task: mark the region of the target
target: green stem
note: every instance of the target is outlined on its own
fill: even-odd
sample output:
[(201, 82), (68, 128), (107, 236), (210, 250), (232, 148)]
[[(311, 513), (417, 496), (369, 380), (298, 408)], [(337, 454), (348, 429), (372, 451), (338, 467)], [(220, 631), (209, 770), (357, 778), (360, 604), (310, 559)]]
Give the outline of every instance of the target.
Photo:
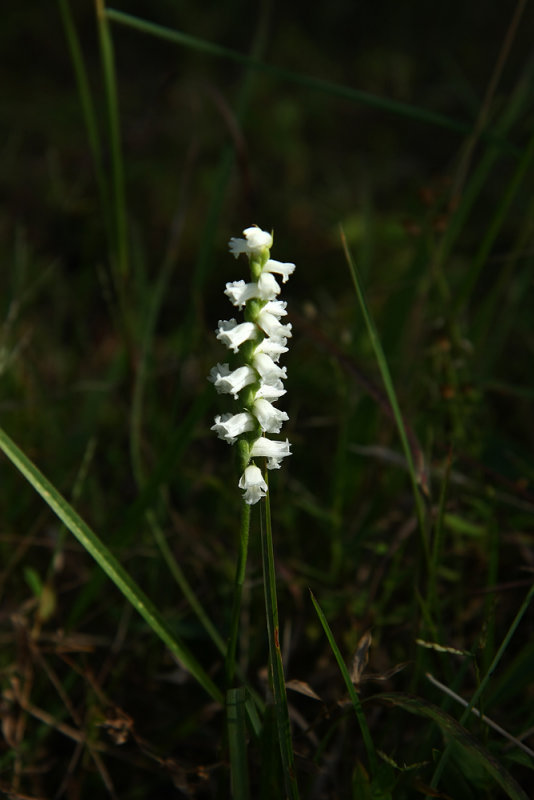
[(292, 800), (297, 800), (299, 796), (298, 788), (294, 768), (294, 758), (282, 657), (280, 645), (279, 626), (273, 544), (269, 494), (267, 493), (265, 500), (265, 526), (262, 519), (261, 531), (262, 559), (270, 664), (270, 668), (281, 756), (287, 795)]
[(240, 536), (240, 544), (236, 571), (230, 634), (226, 656), (225, 670), (226, 674), (226, 684), (229, 688), (234, 680), (236, 661), (236, 653), (240, 619), (242, 592), (245, 578), (248, 549), (250, 526), (250, 514), (251, 506), (243, 501), (242, 506)]

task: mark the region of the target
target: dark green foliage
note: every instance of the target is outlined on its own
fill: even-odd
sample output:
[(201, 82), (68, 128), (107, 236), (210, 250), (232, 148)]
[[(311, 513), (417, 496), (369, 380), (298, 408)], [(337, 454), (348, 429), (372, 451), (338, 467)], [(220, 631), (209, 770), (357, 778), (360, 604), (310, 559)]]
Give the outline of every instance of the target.
[[(301, 799), (522, 798), (532, 782), (534, 709), (531, 595), (534, 531), (532, 274), (533, 264), (532, 8), (527, 4), (480, 4), (352, 3), (262, 5), (123, 2), (97, 19), (92, 3), (57, 0), (57, 4), (29, 2), (4, 11), (2, 31), (3, 122), (0, 299), (1, 448), (0, 504), (2, 744), (0, 790), (13, 797), (227, 798), (233, 781), (236, 797), (284, 797), (291, 742)], [(227, 358), (212, 331), (229, 310), (222, 291), (242, 265), (227, 253), (227, 240), (254, 222), (275, 232), (275, 257), (298, 264), (285, 295), (293, 328), (285, 398), (293, 457), (269, 478), (279, 618), (275, 707), (269, 684), (259, 509), (253, 506), (234, 684), (225, 694), (225, 647), (230, 634), (240, 525), (237, 454), (209, 432), (214, 414), (227, 410), (205, 379), (212, 365)], [(476, 698), (475, 707), (505, 732), (498, 732), (460, 704)], [(284, 660), (291, 738), (282, 698)]]

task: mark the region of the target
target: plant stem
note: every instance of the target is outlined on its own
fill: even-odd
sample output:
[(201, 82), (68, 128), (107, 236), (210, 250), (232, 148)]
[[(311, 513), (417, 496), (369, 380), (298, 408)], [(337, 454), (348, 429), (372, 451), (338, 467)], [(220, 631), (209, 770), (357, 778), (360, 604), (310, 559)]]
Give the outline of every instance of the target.
[(234, 589), (234, 593), (230, 634), (226, 656), (225, 672), (226, 674), (226, 684), (229, 689), (234, 679), (235, 671), (236, 653), (241, 607), (242, 590), (245, 578), (248, 549), (250, 526), (250, 512), (251, 506), (243, 501), (241, 515), (240, 542)]
[(294, 768), (294, 758), (282, 657), (280, 645), (278, 612), (272, 531), (269, 497), (268, 492), (265, 498), (265, 525), (261, 524), (261, 537), (263, 574), (270, 662), (270, 671), (274, 698), (280, 750), (287, 795), (292, 800), (296, 800), (299, 796), (298, 788)]

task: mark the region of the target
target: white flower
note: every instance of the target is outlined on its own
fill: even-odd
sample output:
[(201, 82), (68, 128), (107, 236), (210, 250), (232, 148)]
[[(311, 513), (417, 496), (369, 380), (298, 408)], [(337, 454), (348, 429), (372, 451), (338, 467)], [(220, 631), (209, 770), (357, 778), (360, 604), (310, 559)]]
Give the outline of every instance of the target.
[(270, 356), (274, 361), (278, 361), (281, 354), (288, 352), (288, 348), (280, 341), (276, 341), (266, 336), (254, 350), (254, 354), (264, 353)]
[(295, 270), (295, 264), (291, 263), (285, 263), (270, 259), (269, 258), (263, 267), (264, 272), (281, 274), (283, 283), (286, 283), (289, 277)]
[(243, 498), (247, 504), (254, 504), (267, 494), (268, 487), (263, 477), (260, 469), (251, 463), (245, 470), (239, 481), (239, 488), (245, 490)]
[(281, 324), (277, 316), (267, 310), (268, 302), (265, 307), (261, 309), (256, 319), (256, 323), (264, 332), (268, 336), (276, 342), (280, 342), (285, 345), (287, 338), (291, 338), (291, 329), (292, 327), (290, 323), (286, 325)]
[(280, 463), (283, 458), (291, 455), (289, 442), (286, 438), (285, 442), (271, 440), (265, 437), (259, 437), (253, 444), (250, 450), (250, 458), (261, 457), (265, 457), (268, 459), (267, 464), (267, 469), (278, 469), (281, 465)]
[(257, 289), (257, 283), (247, 283), (243, 280), (237, 281), (226, 283), (226, 288), (224, 293), (228, 296), (233, 305), (242, 308), (245, 306), (248, 300), (256, 297)]
[(259, 277), (258, 282), (246, 283), (242, 280), (227, 283), (225, 293), (229, 298), (233, 305), (243, 308), (250, 299), (256, 298), (267, 301), (272, 300), (280, 293), (281, 289), (274, 276), (268, 273), (262, 274)]
[(285, 394), (286, 392), (281, 381), (276, 381), (271, 384), (267, 383), (261, 383), (259, 388), (255, 395), (255, 399), (264, 398), (270, 401), (275, 401)]
[(281, 292), (281, 288), (273, 275), (267, 272), (262, 272), (258, 279), (259, 298), (265, 300), (273, 300)]
[(251, 322), (245, 322), (238, 324), (234, 318), (228, 321), (218, 321), (217, 338), (221, 341), (230, 349), (237, 354), (240, 345), (245, 341), (255, 338), (258, 332), (257, 326)]
[(238, 437), (244, 433), (254, 430), (256, 423), (252, 415), (248, 412), (242, 412), (234, 415), (230, 413), (219, 415), (215, 417), (215, 423), (210, 429), (216, 432), (219, 438), (224, 440), (230, 444), (234, 444)]
[(258, 421), (263, 431), (267, 433), (279, 433), (282, 426), (283, 422), (288, 420), (289, 418), (286, 412), (281, 411), (273, 406), (268, 400), (261, 398), (255, 400), (253, 405), (252, 410)]
[(215, 386), (217, 393), (227, 393), (232, 394), (236, 400), (238, 393), (246, 386), (254, 382), (258, 379), (257, 373), (253, 368), (248, 365), (240, 367), (233, 371), (229, 370), (229, 366), (226, 362), (225, 364), (219, 364), (211, 370), (208, 378)]
[(255, 351), (252, 360), (252, 364), (261, 377), (263, 382), (272, 384), (281, 379), (287, 379), (287, 371), (286, 367), (279, 367), (268, 354)]
[(262, 310), (271, 314), (278, 318), (287, 315), (286, 307), (288, 302), (279, 300), (271, 300), (265, 304)]
[(237, 258), (242, 253), (249, 255), (257, 255), (265, 248), (269, 249), (272, 245), (273, 240), (271, 234), (267, 233), (256, 226), (252, 226), (242, 231), (246, 239), (235, 238), (231, 238), (229, 244), (229, 251)]

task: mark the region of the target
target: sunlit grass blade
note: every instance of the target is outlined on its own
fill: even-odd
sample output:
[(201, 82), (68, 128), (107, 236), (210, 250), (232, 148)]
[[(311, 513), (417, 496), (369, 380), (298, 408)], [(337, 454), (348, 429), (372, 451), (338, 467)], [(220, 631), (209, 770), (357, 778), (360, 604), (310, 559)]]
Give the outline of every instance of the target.
[(167, 40), (212, 56), (221, 57), (268, 74), (284, 82), (294, 83), (313, 90), (320, 91), (331, 96), (342, 97), (387, 112), (462, 133), (468, 132), (471, 128), (471, 124), (453, 119), (442, 114), (430, 111), (338, 84), (290, 71), (250, 57), (231, 49), (146, 20), (108, 7), (106, 14), (109, 20), (135, 29), (143, 33)]
[(245, 713), (246, 709), (246, 690), (243, 686), (236, 689), (229, 689), (227, 693), (227, 720), (229, 751), (230, 759), (232, 799), (237, 800), (249, 800), (249, 784), (247, 758), (247, 746)]
[(345, 255), (360, 307), (389, 401), (397, 427), (407, 464), (412, 486), (416, 511), (426, 562), (429, 566), (430, 557), (424, 505), (419, 486), (419, 480), (402, 413), (399, 406), (393, 382), (385, 354), (375, 324), (365, 297), (364, 290), (355, 265), (351, 256), (343, 230), (340, 231)]
[(299, 794), (294, 767), (294, 757), (283, 665), (280, 642), (277, 595), (269, 495), (264, 498), (265, 521), (261, 526), (261, 542), (265, 599), (271, 674), (280, 751), (287, 795), (292, 800), (297, 800)]
[(53, 511), (94, 559), (155, 633), (213, 699), (223, 704), (223, 695), (189, 651), (179, 640), (149, 599), (99, 538), (89, 527), (66, 500), (25, 455), (2, 429), (0, 429), (0, 448)]
[(335, 658), (337, 662), (343, 678), (358, 721), (369, 763), (370, 771), (373, 776), (377, 774), (378, 762), (375, 747), (367, 723), (360, 700), (351, 679), (344, 660), (332, 632), (328, 622), (319, 604), (312, 592), (310, 591), (312, 601)]

